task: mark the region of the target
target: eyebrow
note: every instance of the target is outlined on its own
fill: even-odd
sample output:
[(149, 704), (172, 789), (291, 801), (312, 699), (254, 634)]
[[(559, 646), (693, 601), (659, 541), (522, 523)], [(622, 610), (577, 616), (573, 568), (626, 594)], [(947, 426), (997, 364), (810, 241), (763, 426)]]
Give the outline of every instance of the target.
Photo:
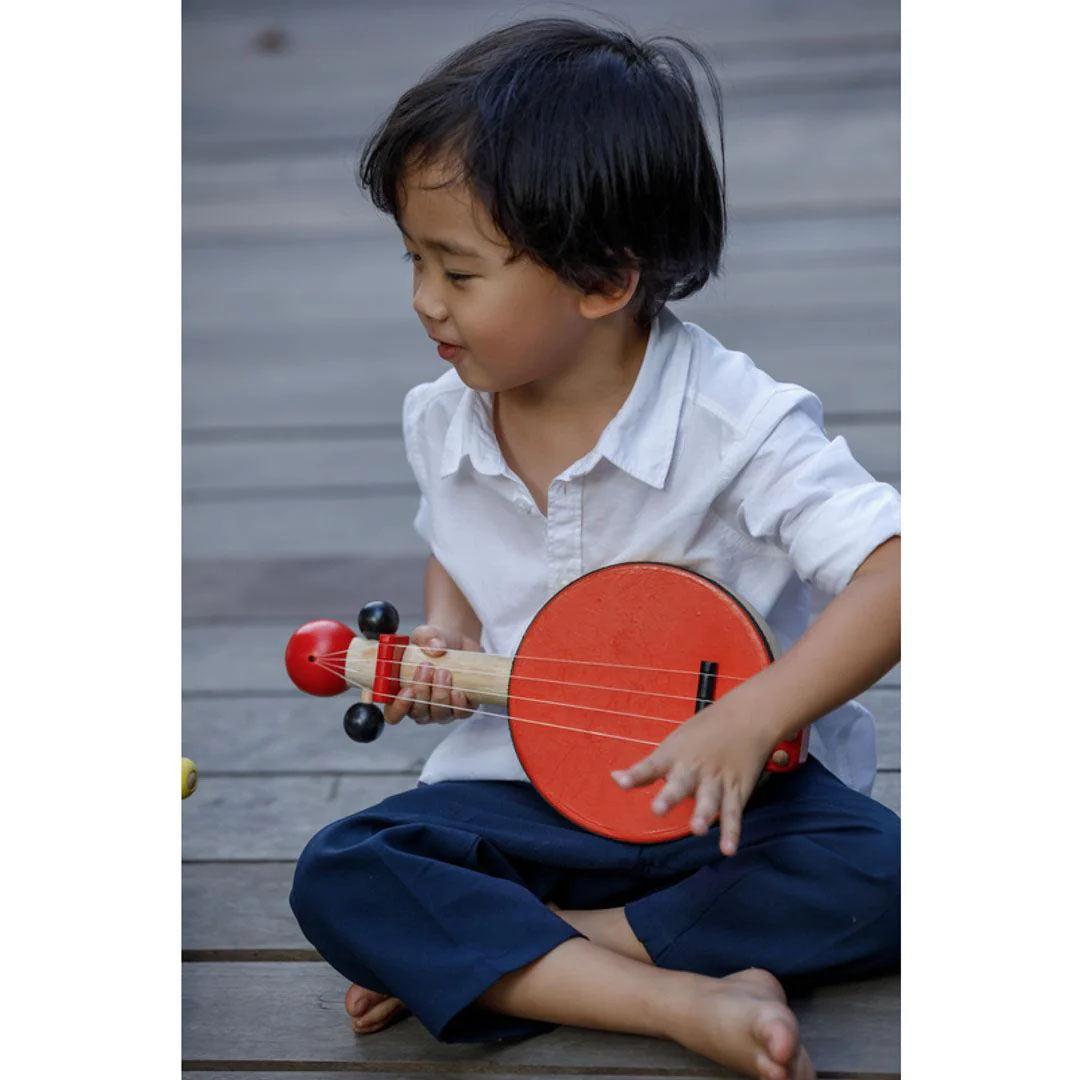
[[(448, 241), (435, 239), (424, 240), (425, 245), (448, 254), (461, 257), (482, 258), (481, 254), (474, 250)], [(401, 232), (409, 242), (416, 243), (406, 230), (399, 226)]]

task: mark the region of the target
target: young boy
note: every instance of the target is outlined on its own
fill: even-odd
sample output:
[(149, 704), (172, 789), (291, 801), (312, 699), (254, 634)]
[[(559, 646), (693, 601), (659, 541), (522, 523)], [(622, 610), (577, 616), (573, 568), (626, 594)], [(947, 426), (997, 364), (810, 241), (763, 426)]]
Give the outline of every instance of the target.
[[(597, 567), (640, 559), (680, 564), (730, 587), (766, 616), (783, 649), (778, 661), (681, 725), (661, 746), (611, 783), (629, 787), (665, 777), (654, 811), (695, 800), (692, 836), (640, 847), (593, 835), (560, 817), (534, 791), (515, 756), (504, 716), (473, 711), (466, 693), (427, 667), (386, 711), (387, 721), (456, 722), (427, 763), (417, 787), (323, 829), (300, 856), (291, 902), (305, 935), (353, 985), (345, 998), (356, 1032), (377, 1031), (407, 1007), (441, 1040), (481, 1040), (536, 1033), (558, 1023), (665, 1036), (746, 1074), (776, 1080), (814, 1076), (780, 983), (861, 976), (899, 963), (898, 819), (866, 796), (875, 774), (872, 718), (851, 701), (898, 660), (899, 498), (822, 433), (820, 404), (810, 392), (772, 379), (663, 305), (698, 290), (718, 268), (724, 236), (723, 187), (706, 138), (692, 76), (678, 48), (567, 20), (538, 20), (495, 32), (456, 54), (402, 98), (366, 148), (360, 175), (378, 207), (394, 215), (414, 269), (413, 306), (449, 371), (405, 398), (405, 446), (422, 494), (416, 527), (429, 544), (425, 623), (412, 636), (435, 656), (448, 647), (512, 654), (526, 625), (554, 591)], [(813, 721), (811, 756), (799, 770), (757, 784), (771, 747)], [(835, 595), (809, 630), (812, 589)]]

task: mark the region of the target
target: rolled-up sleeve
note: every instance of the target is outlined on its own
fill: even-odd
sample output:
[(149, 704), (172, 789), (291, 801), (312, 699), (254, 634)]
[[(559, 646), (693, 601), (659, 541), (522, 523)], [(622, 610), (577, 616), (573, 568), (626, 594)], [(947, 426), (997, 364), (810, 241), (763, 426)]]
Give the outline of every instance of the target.
[(900, 500), (894, 487), (876, 480), (855, 460), (843, 436), (830, 440), (821, 427), (818, 401), (809, 396), (781, 415), (767, 432), (726, 493), (724, 501), (740, 529), (754, 538), (771, 542), (784, 549), (798, 577), (829, 594), (836, 594), (847, 585), (855, 571), (873, 550), (900, 531)]

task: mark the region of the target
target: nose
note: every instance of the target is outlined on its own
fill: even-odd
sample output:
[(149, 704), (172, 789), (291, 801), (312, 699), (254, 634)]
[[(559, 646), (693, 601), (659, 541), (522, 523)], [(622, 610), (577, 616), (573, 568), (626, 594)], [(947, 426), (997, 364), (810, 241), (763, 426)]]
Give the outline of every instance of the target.
[(432, 275), (417, 276), (414, 283), (412, 306), (421, 319), (427, 322), (440, 322), (445, 320), (449, 314), (439, 289), (432, 280)]

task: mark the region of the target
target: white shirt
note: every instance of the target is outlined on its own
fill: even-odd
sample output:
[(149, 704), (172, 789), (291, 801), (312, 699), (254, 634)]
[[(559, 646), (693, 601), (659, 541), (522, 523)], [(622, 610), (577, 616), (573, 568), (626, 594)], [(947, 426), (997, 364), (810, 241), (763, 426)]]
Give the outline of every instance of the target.
[[(826, 438), (820, 400), (801, 386), (775, 382), (741, 353), (728, 350), (708, 333), (664, 309), (652, 326), (646, 353), (632, 390), (591, 451), (552, 479), (546, 517), (502, 456), (493, 430), (491, 394), (467, 388), (454, 370), (407, 393), (402, 414), (406, 452), (422, 494), (414, 526), (468, 600), (483, 626), (481, 644), (486, 651), (511, 657), (533, 616), (555, 592), (587, 572), (616, 563), (651, 560), (685, 566), (723, 585), (749, 602), (768, 621), (782, 652), (794, 642), (826, 599), (840, 591), (871, 550), (899, 532), (899, 496), (891, 486), (877, 482), (854, 460), (843, 438)], [(505, 715), (477, 714), (457, 722), (429, 757), (419, 780), (482, 779), (528, 780), (514, 752)], [(873, 718), (860, 704), (851, 701), (814, 723), (809, 751), (848, 785), (869, 793), (876, 767)]]

